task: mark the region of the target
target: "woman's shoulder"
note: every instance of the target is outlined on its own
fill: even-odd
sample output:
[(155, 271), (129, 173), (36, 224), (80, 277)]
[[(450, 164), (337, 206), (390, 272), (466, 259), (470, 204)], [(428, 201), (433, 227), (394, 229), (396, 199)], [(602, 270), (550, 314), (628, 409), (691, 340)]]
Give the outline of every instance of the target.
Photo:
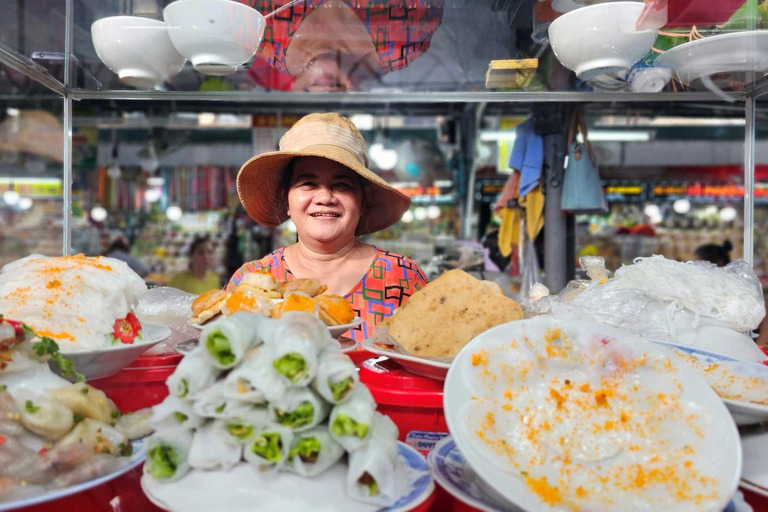
[(231, 293), (246, 274), (254, 272), (264, 272), (272, 274), (277, 279), (283, 281), (288, 281), (288, 273), (283, 257), (284, 248), (280, 248), (257, 260), (247, 262), (238, 269), (232, 277), (227, 288)]

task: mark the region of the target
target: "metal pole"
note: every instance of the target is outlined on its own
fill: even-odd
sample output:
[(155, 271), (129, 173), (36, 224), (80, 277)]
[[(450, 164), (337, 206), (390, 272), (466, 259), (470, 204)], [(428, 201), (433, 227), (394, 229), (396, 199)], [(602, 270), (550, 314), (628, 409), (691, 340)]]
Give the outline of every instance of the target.
[(745, 190), (744, 201), (744, 259), (752, 267), (754, 258), (754, 200), (755, 178), (755, 163), (754, 159), (755, 151), (755, 98), (748, 96), (745, 100), (745, 132), (744, 155), (744, 186)]
[(70, 255), (72, 251), (71, 237), (72, 223), (72, 184), (73, 180), (72, 167), (72, 125), (73, 109), (72, 96), (69, 90), (72, 86), (71, 79), (71, 60), (73, 28), (73, 19), (72, 0), (66, 0), (65, 55), (64, 86), (67, 90), (64, 95), (64, 106), (63, 127), (64, 131), (63, 178), (63, 232), (62, 239), (64, 256)]
[(568, 278), (567, 265), (573, 265), (573, 261), (568, 261), (567, 238), (567, 218), (561, 207), (561, 196), (564, 166), (566, 138), (565, 133), (555, 133), (544, 136), (545, 191), (546, 195), (545, 205), (544, 254), (544, 270), (547, 287), (555, 294), (566, 286)]
[(474, 105), (466, 105), (462, 115), (461, 144), (463, 153), (466, 182), (465, 196), (461, 198), (463, 207), (462, 212), (460, 237), (465, 240), (477, 240), (476, 231), (477, 224), (474, 210), (475, 204), (474, 198), (476, 178), (475, 159), (475, 141), (484, 108), (482, 103), (479, 108), (475, 109)]

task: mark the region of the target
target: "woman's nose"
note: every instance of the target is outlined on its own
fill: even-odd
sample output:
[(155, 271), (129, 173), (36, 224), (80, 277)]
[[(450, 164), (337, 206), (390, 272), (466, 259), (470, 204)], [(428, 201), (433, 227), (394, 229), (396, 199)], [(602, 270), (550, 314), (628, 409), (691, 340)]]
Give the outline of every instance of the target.
[(335, 202), (335, 197), (330, 187), (320, 187), (317, 191), (315, 195), (315, 202), (323, 204), (327, 204)]

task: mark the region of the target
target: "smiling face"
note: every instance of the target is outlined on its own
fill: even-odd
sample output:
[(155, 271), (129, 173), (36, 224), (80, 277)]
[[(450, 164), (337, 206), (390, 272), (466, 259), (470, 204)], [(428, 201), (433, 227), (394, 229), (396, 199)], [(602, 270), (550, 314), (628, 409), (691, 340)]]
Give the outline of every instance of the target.
[(321, 158), (311, 157), (304, 157), (294, 160), (293, 172), (288, 191), (288, 213), (295, 224), (300, 240), (326, 244), (332, 243), (345, 244), (354, 239), (356, 229), (363, 211), (363, 192), (359, 176), (341, 164)]

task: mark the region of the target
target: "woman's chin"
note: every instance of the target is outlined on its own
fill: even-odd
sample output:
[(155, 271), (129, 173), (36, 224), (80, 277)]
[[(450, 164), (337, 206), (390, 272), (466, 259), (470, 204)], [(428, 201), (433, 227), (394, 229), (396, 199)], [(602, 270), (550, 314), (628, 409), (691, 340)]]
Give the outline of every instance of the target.
[[(317, 242), (326, 243), (338, 241), (341, 239), (354, 238), (354, 233), (349, 234), (342, 230), (329, 227), (328, 228), (312, 229), (308, 230), (303, 234)], [(301, 238), (301, 233), (299, 235)]]

